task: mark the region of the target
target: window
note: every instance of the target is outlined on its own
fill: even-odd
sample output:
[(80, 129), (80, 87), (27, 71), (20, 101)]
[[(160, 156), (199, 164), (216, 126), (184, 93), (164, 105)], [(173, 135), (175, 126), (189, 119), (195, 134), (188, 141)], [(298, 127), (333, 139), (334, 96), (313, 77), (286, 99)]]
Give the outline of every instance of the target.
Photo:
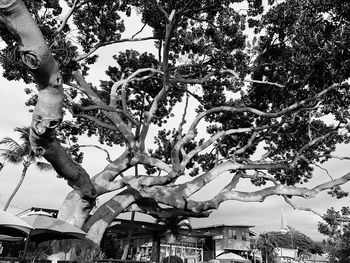
[(227, 230), (229, 231), (229, 238), (232, 239), (237, 239), (237, 235), (236, 230), (232, 229)]
[(244, 232), (246, 231), (242, 232), (242, 240), (245, 241), (249, 240), (249, 232)]

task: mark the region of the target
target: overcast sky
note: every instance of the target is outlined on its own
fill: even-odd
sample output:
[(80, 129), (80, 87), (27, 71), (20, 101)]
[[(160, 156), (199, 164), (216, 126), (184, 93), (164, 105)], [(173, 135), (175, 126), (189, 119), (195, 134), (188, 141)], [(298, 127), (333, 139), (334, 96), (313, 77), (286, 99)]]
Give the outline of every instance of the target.
[[(285, 216), (289, 225), (316, 240), (321, 240), (322, 236), (317, 232), (317, 224), (320, 220), (317, 216), (309, 212), (297, 211), (292, 209), (289, 205), (285, 204), (281, 197), (269, 197), (262, 203), (244, 203), (232, 201), (225, 203), (207, 219), (192, 219), (193, 226), (206, 226), (214, 224), (235, 224), (254, 225), (253, 231), (260, 233), (266, 231), (279, 230), (280, 226), (281, 209), (283, 208)], [(63, 179), (58, 179), (54, 172), (41, 172), (30, 166), (26, 180), (14, 200), (9, 211), (16, 213), (33, 206), (40, 207), (58, 209), (67, 193), (71, 190)], [(20, 82), (9, 82), (0, 77), (0, 116), (1, 120), (0, 131), (0, 139), (6, 136), (16, 138), (16, 134), (12, 131), (16, 127), (22, 127), (30, 124), (31, 116), (24, 104), (26, 97), (24, 91), (25, 85)], [(4, 205), (19, 179), (22, 167), (6, 165), (0, 173), (0, 209)], [(310, 207), (322, 213), (332, 206), (338, 208), (348, 204), (350, 197), (339, 200), (332, 198), (326, 194), (321, 194), (315, 199), (305, 200), (301, 198), (293, 198), (294, 202), (302, 206)], [(90, 149), (85, 156), (84, 167), (92, 176), (101, 170), (106, 166), (105, 156), (102, 152), (95, 149)], [(103, 49), (100, 53), (102, 63), (97, 66), (89, 80), (97, 79), (104, 75), (104, 66), (111, 56), (111, 50)], [(348, 162), (332, 161), (326, 167), (335, 178), (347, 173)], [(220, 179), (197, 195), (196, 199), (203, 200), (216, 192), (214, 190), (224, 186), (225, 180)], [(314, 185), (329, 179), (325, 171), (318, 169), (315, 173), (316, 178), (309, 185)], [(149, 50), (149, 44), (139, 43), (131, 44), (127, 43), (117, 49), (121, 50), (126, 47), (144, 50)], [(349, 151), (348, 146), (341, 146), (337, 152), (340, 156)], [(349, 191), (350, 187), (348, 184), (344, 189)], [(112, 155), (117, 156), (112, 150)]]

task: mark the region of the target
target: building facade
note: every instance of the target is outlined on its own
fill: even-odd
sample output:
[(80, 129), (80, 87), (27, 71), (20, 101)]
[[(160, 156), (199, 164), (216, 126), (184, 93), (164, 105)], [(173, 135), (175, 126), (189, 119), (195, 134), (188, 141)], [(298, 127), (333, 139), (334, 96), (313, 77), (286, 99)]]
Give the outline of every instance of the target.
[(254, 226), (246, 225), (217, 225), (193, 229), (189, 231), (187, 230), (181, 230), (178, 237), (170, 243), (167, 238), (166, 231), (162, 225), (135, 221), (121, 220), (117, 219), (112, 226), (107, 229), (102, 245), (108, 258), (121, 258), (125, 245), (130, 241), (127, 255), (127, 259), (141, 261), (162, 262), (163, 259), (169, 255), (181, 257), (185, 263), (191, 263), (206, 262), (219, 256), (226, 253), (234, 253), (247, 259), (251, 256), (251, 237), (256, 235), (249, 229)]

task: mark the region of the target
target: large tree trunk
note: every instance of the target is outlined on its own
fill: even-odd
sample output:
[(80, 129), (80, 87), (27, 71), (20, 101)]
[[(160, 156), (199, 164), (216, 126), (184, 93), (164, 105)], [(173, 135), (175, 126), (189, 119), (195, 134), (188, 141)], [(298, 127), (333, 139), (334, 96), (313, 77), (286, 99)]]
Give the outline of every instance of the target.
[(108, 201), (99, 207), (95, 213), (90, 217), (88, 221), (84, 224), (83, 229), (88, 232), (87, 239), (92, 242), (92, 246), (99, 246), (105, 231), (107, 228), (119, 214), (125, 211), (129, 206), (135, 202), (135, 198), (132, 191), (126, 190), (119, 194), (118, 194)]
[(29, 165), (28, 164), (24, 164), (24, 167), (23, 167), (20, 179), (12, 193), (6, 203), (3, 209), (5, 211), (7, 210), (14, 197), (18, 191), (22, 184), (26, 175), (26, 173), (28, 169)]
[(59, 70), (59, 65), (53, 57), (40, 30), (22, 1), (18, 0), (0, 0), (0, 19), (16, 37), (21, 55), (22, 61), (30, 70), (39, 88), (37, 102), (33, 114), (30, 133), (30, 140), (33, 151), (37, 154), (42, 156), (51, 163), (58, 174), (67, 180), (69, 185), (78, 192), (83, 199), (92, 204), (96, 197), (96, 191), (91, 181), (89, 176), (84, 169), (69, 156), (65, 150), (56, 139), (55, 129), (61, 122), (63, 117), (63, 113), (62, 109), (64, 96), (63, 95), (62, 76)]
[(33, 19), (27, 8), (21, 0), (0, 0), (0, 19), (15, 36), (18, 44), (21, 55), (22, 61), (30, 70), (39, 89), (38, 92), (37, 103), (33, 112), (30, 133), (30, 142), (33, 150), (36, 154), (41, 155), (50, 163), (59, 175), (66, 179), (68, 183), (76, 192), (75, 197), (77, 201), (75, 211), (77, 222), (81, 226), (85, 220), (86, 216), (94, 205), (97, 194), (88, 174), (79, 164), (75, 162), (62, 146), (56, 138), (55, 128), (61, 123), (63, 116), (63, 109), (62, 111), (64, 97), (63, 92), (62, 78), (58, 64), (52, 55), (38, 26)]
[[(75, 259), (75, 253), (84, 250), (89, 250), (99, 248), (102, 239), (106, 229), (120, 213), (122, 213), (129, 206), (135, 202), (135, 198), (132, 191), (125, 190), (121, 193), (113, 197), (113, 198), (102, 205), (97, 210), (82, 227), (83, 230), (87, 232), (86, 239), (81, 242), (76, 242), (73, 240), (56, 242), (53, 247), (53, 254), (49, 256), (49, 259), (54, 261), (61, 260), (68, 260)], [(64, 203), (64, 208), (59, 211), (60, 219), (64, 219), (65, 221), (74, 223), (79, 225), (85, 222), (87, 214), (79, 209), (75, 209), (75, 204), (82, 200), (76, 194), (75, 192), (71, 192), (67, 197)]]

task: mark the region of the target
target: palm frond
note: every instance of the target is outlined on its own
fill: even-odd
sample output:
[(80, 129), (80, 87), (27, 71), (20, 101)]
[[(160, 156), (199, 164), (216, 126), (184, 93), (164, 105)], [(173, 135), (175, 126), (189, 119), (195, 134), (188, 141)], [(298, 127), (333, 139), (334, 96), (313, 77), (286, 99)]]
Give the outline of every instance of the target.
[(30, 128), (29, 126), (26, 126), (22, 127), (17, 127), (13, 130), (19, 133), (20, 135), (20, 139), (21, 139), (26, 143), (27, 141), (29, 145)]
[(19, 144), (13, 139), (9, 137), (7, 137), (3, 138), (0, 142), (0, 144), (6, 145), (5, 146), (9, 149), (15, 151), (21, 150), (21, 145)]
[(156, 221), (156, 223), (164, 225), (166, 229), (176, 236), (178, 236), (179, 232), (181, 229), (185, 229), (192, 230), (192, 227), (189, 221), (188, 217), (182, 216), (173, 215), (173, 216), (166, 218), (158, 218)]
[(44, 171), (49, 171), (53, 170), (53, 168), (51, 164), (44, 162), (36, 162), (36, 166), (39, 170)]
[(21, 144), (21, 147), (24, 154), (25, 152), (25, 155), (31, 155), (32, 149), (31, 150), (31, 146), (29, 142), (29, 140), (27, 144), (27, 142)]
[(7, 162), (14, 164), (18, 164), (22, 162), (24, 158), (15, 151), (11, 150), (6, 150), (2, 149), (0, 154), (3, 159)]
[(0, 149), (3, 151), (9, 150), (13, 152), (9, 154), (12, 155), (16, 155), (22, 157), (28, 157), (31, 161), (35, 161), (32, 156), (33, 155), (34, 155), (31, 149), (29, 138), (29, 134), (30, 128), (28, 127), (23, 127), (21, 128), (15, 128), (14, 130), (20, 134), (20, 137), (23, 143), (21, 144), (20, 144), (13, 139), (9, 137), (6, 137), (0, 141), (0, 144), (3, 144), (8, 149)]

